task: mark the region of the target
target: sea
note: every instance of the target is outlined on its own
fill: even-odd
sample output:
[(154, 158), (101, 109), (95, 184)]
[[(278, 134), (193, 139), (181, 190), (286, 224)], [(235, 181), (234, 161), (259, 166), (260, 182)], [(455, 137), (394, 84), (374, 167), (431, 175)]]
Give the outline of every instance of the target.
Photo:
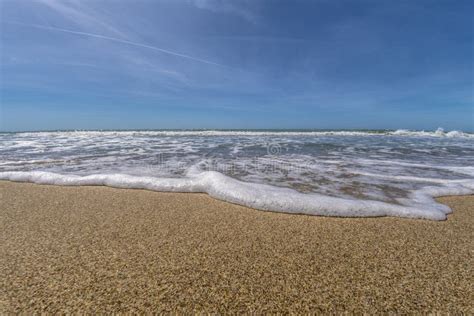
[(463, 195), (474, 194), (474, 134), (458, 131), (445, 131), (441, 128), (435, 131), (389, 130), (133, 130), (14, 132), (0, 133), (0, 179), (5, 180), (69, 186), (95, 185), (169, 192), (197, 192), (206, 193), (215, 198), (260, 210), (312, 215), (347, 217), (367, 217), (390, 216), (444, 221), (452, 210), (447, 206), (436, 202), (434, 198), (446, 195)]

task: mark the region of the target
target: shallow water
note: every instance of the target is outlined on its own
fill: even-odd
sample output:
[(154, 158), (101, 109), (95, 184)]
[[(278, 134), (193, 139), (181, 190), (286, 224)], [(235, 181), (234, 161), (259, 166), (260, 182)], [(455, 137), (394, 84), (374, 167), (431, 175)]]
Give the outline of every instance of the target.
[(91, 184), (143, 188), (161, 191), (206, 192), (217, 198), (265, 210), (337, 216), (398, 216), (443, 220), (450, 209), (433, 201), (432, 196), (474, 193), (474, 135), (455, 131), (445, 132), (440, 129), (433, 132), (409, 131), (210, 131), (80, 131), (0, 133), (0, 179), (71, 185)]

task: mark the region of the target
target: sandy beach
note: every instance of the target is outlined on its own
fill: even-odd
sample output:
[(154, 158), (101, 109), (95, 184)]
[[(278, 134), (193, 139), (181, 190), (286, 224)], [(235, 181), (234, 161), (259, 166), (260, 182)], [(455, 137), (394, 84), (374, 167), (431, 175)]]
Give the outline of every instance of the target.
[(102, 187), (63, 187), (6, 182), (0, 183), (0, 233), (2, 237), (0, 263), (0, 312), (123, 312), (127, 311), (282, 312), (329, 311), (372, 312), (474, 312), (472, 279), (474, 262), (474, 196), (446, 197), (438, 199), (454, 209), (448, 220), (442, 222), (396, 218), (331, 218), (263, 212), (215, 200), (204, 194), (159, 193), (141, 190), (125, 190)]

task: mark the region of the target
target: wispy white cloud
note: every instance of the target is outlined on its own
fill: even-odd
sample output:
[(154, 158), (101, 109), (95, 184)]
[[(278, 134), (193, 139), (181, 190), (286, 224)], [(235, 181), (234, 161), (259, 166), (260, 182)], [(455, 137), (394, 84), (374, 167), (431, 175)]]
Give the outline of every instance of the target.
[(143, 48), (174, 56), (194, 61), (211, 65), (225, 67), (223, 65), (210, 61), (188, 55), (149, 45), (130, 41), (108, 36), (92, 33), (78, 31), (49, 26), (43, 25), (23, 23), (19, 22), (7, 21), (9, 23), (51, 31), (55, 31), (60, 32), (77, 35), (95, 38), (101, 39), (114, 42), (136, 47)]
[(93, 10), (92, 6), (85, 6), (80, 1), (72, 0), (65, 1), (63, 0), (35, 0), (52, 10), (67, 20), (79, 26), (88, 30), (96, 30), (98, 29), (109, 32), (115, 35), (123, 38), (127, 38), (127, 34), (117, 28), (113, 24), (103, 13), (99, 13)]
[(190, 0), (193, 5), (198, 8), (215, 12), (221, 12), (233, 14), (241, 17), (251, 22), (255, 23), (258, 19), (258, 15), (256, 14), (255, 10), (251, 10), (257, 1), (258, 0), (233, 0), (235, 1), (227, 0)]
[(161, 66), (157, 66), (156, 64), (145, 58), (141, 58), (136, 56), (132, 56), (122, 55), (122, 57), (126, 60), (128, 65), (129, 64), (135, 68), (140, 70), (141, 73), (144, 70), (155, 73), (163, 75), (167, 78), (188, 86), (192, 85), (191, 81), (186, 74), (166, 67)]

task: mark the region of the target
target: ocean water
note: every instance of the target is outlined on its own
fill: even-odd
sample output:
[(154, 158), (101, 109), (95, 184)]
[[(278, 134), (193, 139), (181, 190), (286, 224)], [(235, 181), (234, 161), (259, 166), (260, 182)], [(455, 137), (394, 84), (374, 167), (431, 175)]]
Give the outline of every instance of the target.
[(0, 133), (0, 179), (62, 185), (104, 185), (122, 188), (136, 188), (160, 191), (187, 192), (204, 192), (216, 198), (262, 210), (316, 215), (358, 217), (377, 216), (391, 216), (443, 220), (452, 211), (446, 206), (438, 203), (432, 198), (444, 195), (474, 194), (474, 134), (439, 129), (435, 131), (359, 131), (195, 130), (107, 131), (73, 131)]

